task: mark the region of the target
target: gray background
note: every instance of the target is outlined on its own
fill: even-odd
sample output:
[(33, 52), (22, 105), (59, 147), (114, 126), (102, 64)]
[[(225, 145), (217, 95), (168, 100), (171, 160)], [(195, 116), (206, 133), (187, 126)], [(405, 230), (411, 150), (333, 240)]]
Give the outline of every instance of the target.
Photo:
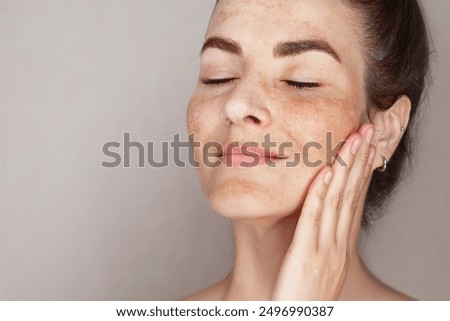
[[(71, 300), (154, 300), (177, 299), (204, 287), (224, 276), (231, 267), (233, 247), (229, 223), (210, 210), (201, 192), (194, 169), (171, 166), (162, 169), (138, 168), (135, 155), (132, 168), (102, 169), (102, 145), (108, 141), (123, 142), (123, 132), (129, 132), (132, 139), (140, 142), (155, 141), (158, 150), (162, 141), (169, 141), (178, 131), (185, 137), (185, 110), (198, 74), (198, 55), (214, 1), (196, 0), (95, 0), (62, 1), (58, 0), (0, 0), (0, 299)], [(450, 55), (449, 23), (450, 1), (424, 2), (437, 53), (433, 61), (434, 85), (425, 117), (415, 173), (407, 180), (388, 213), (364, 239), (364, 256), (370, 268), (382, 279), (408, 294), (424, 300), (450, 299), (450, 216), (450, 180), (449, 111)]]

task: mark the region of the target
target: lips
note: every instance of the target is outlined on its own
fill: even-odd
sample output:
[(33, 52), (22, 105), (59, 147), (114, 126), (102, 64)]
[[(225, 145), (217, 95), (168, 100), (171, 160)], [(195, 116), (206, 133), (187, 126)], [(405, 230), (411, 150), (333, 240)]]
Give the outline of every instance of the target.
[(218, 157), (221, 157), (225, 155), (234, 155), (255, 156), (277, 159), (283, 159), (288, 158), (284, 156), (280, 156), (275, 152), (271, 150), (274, 148), (268, 149), (270, 148), (261, 148), (250, 146), (246, 146), (245, 144), (236, 146), (238, 144), (230, 144), (225, 146), (226, 148), (218, 151)]
[(289, 158), (286, 156), (280, 156), (275, 150), (275, 148), (263, 148), (251, 146), (244, 144), (233, 143), (225, 145), (225, 148), (219, 150), (216, 157), (222, 158), (227, 165), (231, 165), (234, 167), (253, 167), (262, 165), (266, 164), (267, 165), (272, 164), (277, 161)]

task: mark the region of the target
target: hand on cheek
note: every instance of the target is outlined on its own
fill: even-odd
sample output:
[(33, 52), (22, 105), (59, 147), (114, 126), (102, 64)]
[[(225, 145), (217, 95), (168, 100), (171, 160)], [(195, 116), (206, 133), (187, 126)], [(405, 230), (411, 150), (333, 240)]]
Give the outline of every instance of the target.
[(292, 242), (284, 259), (278, 277), (272, 300), (337, 300), (347, 273), (349, 256), (349, 245), (352, 228), (356, 215), (361, 215), (360, 203), (364, 198), (363, 192), (370, 179), (376, 150), (372, 143), (374, 132), (374, 125), (367, 124), (362, 126), (358, 132), (350, 136), (339, 152), (340, 158), (345, 162), (346, 166), (337, 161), (330, 167), (326, 167), (321, 170), (312, 182), (305, 200)]

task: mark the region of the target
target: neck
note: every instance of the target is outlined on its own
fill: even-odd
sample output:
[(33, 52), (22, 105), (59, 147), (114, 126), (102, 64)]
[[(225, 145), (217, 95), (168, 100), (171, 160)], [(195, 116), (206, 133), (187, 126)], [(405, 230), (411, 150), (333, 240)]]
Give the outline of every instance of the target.
[(283, 259), (292, 239), (298, 217), (288, 217), (278, 221), (269, 223), (265, 221), (253, 222), (233, 221), (233, 228), (235, 243), (235, 257), (234, 266), (232, 271), (227, 278), (228, 288), (226, 296), (226, 300), (270, 300), (275, 284), (278, 272), (281, 266)]
[[(270, 300), (276, 284), (278, 274), (284, 258), (292, 240), (298, 219), (298, 215), (292, 215), (277, 221), (256, 220), (248, 221), (236, 220), (232, 221), (235, 244), (235, 257), (233, 269), (224, 280), (225, 290), (223, 294), (223, 300), (258, 300), (265, 301)], [(352, 298), (355, 290), (355, 284), (359, 284), (361, 280), (368, 272), (358, 254), (358, 241), (359, 227), (352, 237), (349, 270), (340, 297), (342, 299)]]

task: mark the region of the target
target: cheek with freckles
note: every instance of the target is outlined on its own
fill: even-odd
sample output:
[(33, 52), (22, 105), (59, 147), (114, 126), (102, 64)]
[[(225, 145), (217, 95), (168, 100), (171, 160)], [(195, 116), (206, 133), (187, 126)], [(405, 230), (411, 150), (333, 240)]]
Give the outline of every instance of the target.
[(293, 140), (301, 147), (308, 143), (317, 143), (326, 147), (326, 132), (332, 133), (333, 142), (331, 142), (334, 146), (341, 141), (346, 139), (349, 135), (357, 131), (361, 125), (364, 112), (364, 108), (353, 100), (352, 97), (326, 96), (319, 97), (302, 95), (303, 96), (287, 95), (279, 100), (277, 111), (277, 123), (282, 124), (285, 131), (289, 138)]
[[(213, 142), (222, 143), (226, 137), (227, 128), (219, 118), (219, 114), (223, 101), (223, 97), (219, 96), (213, 96), (198, 89), (192, 97), (189, 104), (186, 117), (188, 133), (194, 135), (193, 137), (198, 145), (194, 150), (194, 158), (198, 163), (197, 173), (203, 190), (208, 199), (218, 184), (217, 175), (217, 168), (206, 166), (205, 161), (206, 153), (212, 154), (218, 151), (211, 144), (209, 149), (205, 145)], [(212, 162), (218, 161), (215, 157), (207, 158), (207, 161)]]
[(189, 103), (186, 118), (187, 129), (189, 135), (192, 135), (196, 143), (200, 143), (200, 147), (196, 147), (194, 151), (195, 160), (200, 161), (202, 157), (202, 147), (209, 141), (218, 141), (219, 137), (217, 137), (217, 128), (220, 126), (218, 102), (215, 100), (195, 92)]
[[(278, 123), (282, 124), (288, 139), (294, 142), (295, 152), (300, 154), (298, 166), (288, 168), (279, 174), (283, 176), (282, 180), (290, 186), (289, 190), (285, 194), (285, 204), (292, 207), (301, 205), (307, 193), (310, 184), (319, 171), (326, 165), (333, 155), (330, 151), (335, 149), (338, 144), (359, 129), (364, 110), (356, 105), (353, 100), (347, 98), (335, 99), (305, 99), (290, 99), (285, 96), (283, 108), (283, 112), (279, 114)], [(326, 132), (332, 133), (332, 139), (327, 144), (331, 147), (327, 149)], [(307, 143), (313, 143), (312, 148), (304, 148)]]
[(208, 116), (205, 112), (204, 106), (210, 101), (201, 95), (194, 93), (189, 103), (186, 117), (188, 133), (191, 134), (195, 134), (195, 135), (199, 134), (202, 129), (201, 124), (205, 124)]

